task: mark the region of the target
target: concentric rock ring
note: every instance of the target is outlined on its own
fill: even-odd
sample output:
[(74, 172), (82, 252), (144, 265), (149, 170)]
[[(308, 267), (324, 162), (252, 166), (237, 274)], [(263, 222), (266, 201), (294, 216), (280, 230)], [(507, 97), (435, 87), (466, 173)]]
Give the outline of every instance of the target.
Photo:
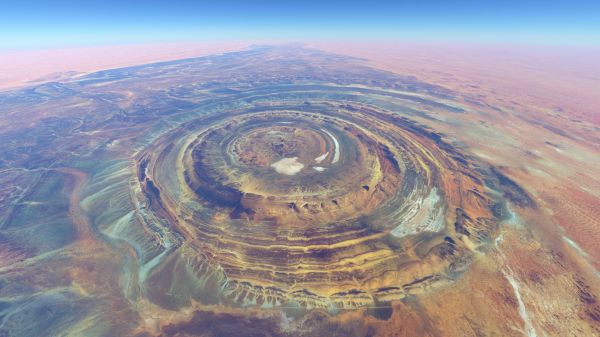
[(400, 298), (423, 287), (451, 281), (451, 275), (463, 269), (471, 254), (471, 249), (480, 239), (489, 237), (495, 228), (498, 202), (485, 184), (486, 170), (433, 132), (404, 117), (376, 106), (320, 99), (309, 102), (288, 100), (199, 117), (164, 135), (139, 154), (139, 176), (147, 209), (158, 218), (169, 222), (174, 231), (182, 235), (182, 248), (195, 276), (204, 284), (216, 284), (219, 301), (240, 305), (326, 307), (356, 307)]
[(189, 186), (203, 202), (214, 206), (230, 208), (229, 214), (234, 218), (275, 222), (281, 227), (303, 227), (321, 225), (344, 220), (368, 213), (394, 194), (401, 181), (400, 167), (386, 144), (378, 143), (375, 135), (350, 123), (314, 114), (303, 114), (299, 112), (280, 112), (251, 114), (204, 131), (190, 145), (185, 154), (186, 176)]

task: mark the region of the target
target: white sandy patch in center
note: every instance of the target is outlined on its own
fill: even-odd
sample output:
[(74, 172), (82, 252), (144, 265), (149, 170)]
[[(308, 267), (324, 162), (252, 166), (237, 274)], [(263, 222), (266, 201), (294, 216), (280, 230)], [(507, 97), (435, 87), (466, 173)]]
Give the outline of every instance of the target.
[(320, 163), (328, 156), (329, 152), (327, 152), (322, 155), (316, 158), (315, 157), (315, 162)]
[(295, 175), (303, 169), (304, 166), (305, 165), (297, 161), (298, 157), (293, 157), (289, 158), (284, 158), (270, 165), (278, 173), (288, 175)]
[(333, 159), (331, 163), (334, 164), (339, 161), (340, 153), (339, 143), (337, 139), (333, 134), (326, 130), (322, 129), (333, 141), (334, 143), (334, 155)]

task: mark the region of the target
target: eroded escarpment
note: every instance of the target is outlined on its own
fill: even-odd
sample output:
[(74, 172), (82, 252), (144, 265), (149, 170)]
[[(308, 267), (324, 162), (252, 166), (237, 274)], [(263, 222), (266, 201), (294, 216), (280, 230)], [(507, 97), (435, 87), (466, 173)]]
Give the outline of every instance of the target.
[(139, 155), (143, 202), (162, 219), (167, 219), (174, 230), (183, 235), (181, 251), (198, 282), (214, 284), (213, 300), (232, 305), (248, 305), (294, 307), (358, 307), (398, 299), (428, 287), (450, 282), (467, 267), (476, 249), (492, 239), (504, 209), (501, 193), (493, 189), (498, 180), (493, 171), (445, 140), (441, 135), (399, 115), (376, 106), (344, 103), (324, 99), (310, 103), (289, 101), (228, 111), (217, 118), (213, 116), (200, 117), (164, 135)]

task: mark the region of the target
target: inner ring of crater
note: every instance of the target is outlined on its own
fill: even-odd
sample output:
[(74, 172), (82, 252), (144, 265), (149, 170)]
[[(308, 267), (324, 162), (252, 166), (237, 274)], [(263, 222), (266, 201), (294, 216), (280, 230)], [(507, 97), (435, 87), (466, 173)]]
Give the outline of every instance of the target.
[(341, 120), (310, 115), (296, 115), (291, 117), (269, 114), (257, 114), (225, 122), (200, 132), (194, 142), (189, 145), (185, 156), (187, 184), (198, 197), (200, 201), (223, 207), (232, 217), (259, 221), (266, 220), (290, 226), (304, 226), (345, 220), (369, 213), (393, 197), (402, 185), (402, 174), (394, 157), (384, 140), (354, 124)]
[(292, 176), (304, 171), (311, 173), (326, 171), (326, 165), (330, 164), (335, 154), (340, 152), (339, 146), (336, 142), (335, 136), (331, 135), (328, 131), (288, 125), (276, 125), (269, 127), (260, 127), (240, 136), (233, 141), (233, 154), (240, 165), (250, 167), (255, 170), (274, 170), (280, 174)]
[(274, 116), (270, 114), (260, 114), (229, 121), (201, 132), (193, 143), (189, 145), (185, 162), (188, 168), (188, 183), (192, 184), (192, 189), (202, 195), (203, 189), (218, 190), (220, 195), (232, 188), (231, 198), (237, 200), (241, 194), (252, 194), (293, 201), (300, 198), (329, 196), (335, 198), (346, 194), (353, 189), (358, 189), (375, 184), (382, 178), (379, 172), (381, 154), (376, 149), (380, 146), (370, 135), (343, 121), (315, 119), (310, 115), (290, 119), (285, 116)]

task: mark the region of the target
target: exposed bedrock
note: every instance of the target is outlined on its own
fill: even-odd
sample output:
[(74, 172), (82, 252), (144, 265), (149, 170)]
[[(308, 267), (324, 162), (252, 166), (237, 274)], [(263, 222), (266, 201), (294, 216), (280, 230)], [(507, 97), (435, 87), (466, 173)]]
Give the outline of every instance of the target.
[(192, 294), (198, 299), (240, 305), (342, 308), (367, 306), (400, 298), (428, 287), (449, 283), (467, 267), (473, 251), (493, 238), (504, 207), (501, 190), (494, 190), (492, 185), (499, 185), (497, 175), (439, 134), (393, 112), (377, 106), (350, 102), (338, 103), (325, 92), (308, 105), (302, 100), (273, 100), (267, 105), (242, 105), (238, 108), (193, 120), (163, 135), (139, 154), (139, 177), (144, 197), (139, 202), (171, 224), (171, 228), (185, 237), (181, 248), (184, 259), (173, 267), (172, 274), (185, 273), (202, 284), (215, 284), (214, 293)]

